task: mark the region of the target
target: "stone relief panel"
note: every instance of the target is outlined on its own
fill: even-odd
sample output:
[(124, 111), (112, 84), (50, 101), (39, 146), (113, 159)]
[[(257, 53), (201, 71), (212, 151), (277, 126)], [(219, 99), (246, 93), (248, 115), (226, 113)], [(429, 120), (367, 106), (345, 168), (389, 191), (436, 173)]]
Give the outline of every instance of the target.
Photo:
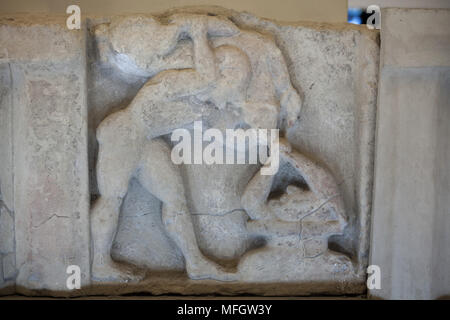
[[(209, 126), (230, 129), (243, 124), (251, 127), (269, 129), (275, 128), (278, 123), (291, 127), (297, 119), (301, 105), (300, 97), (290, 83), (288, 72), (280, 51), (272, 40), (250, 32), (242, 32), (230, 21), (219, 16), (182, 14), (169, 16), (166, 24), (149, 17), (133, 17), (112, 21), (108, 27), (98, 25), (97, 34), (106, 38), (99, 52), (110, 50), (109, 59), (123, 71), (152, 76), (143, 86), (127, 107), (110, 115), (101, 122), (96, 132), (99, 148), (97, 167), (97, 181), (100, 194), (92, 210), (91, 229), (93, 244), (93, 277), (100, 279), (120, 278), (124, 276), (118, 273), (111, 258), (110, 250), (113, 236), (117, 228), (117, 218), (130, 181), (132, 177), (162, 202), (161, 215), (166, 232), (183, 254), (188, 275), (192, 279), (230, 280), (239, 277), (223, 270), (204, 257), (198, 246), (191, 215), (185, 195), (190, 191), (185, 189), (179, 166), (175, 166), (169, 156), (171, 152), (164, 141), (156, 139), (181, 127), (190, 125), (196, 120), (205, 118)], [(226, 211), (243, 210), (235, 191), (227, 185), (219, 165), (216, 172), (211, 172), (204, 178), (215, 181), (215, 189), (204, 188), (204, 184), (191, 185), (190, 189), (203, 188), (200, 203), (209, 203), (203, 208), (194, 207), (194, 214), (226, 217)], [(219, 258), (236, 258), (245, 251), (246, 239), (237, 234), (243, 241), (229, 243), (226, 238), (233, 235), (234, 229), (242, 229), (236, 233), (245, 233), (242, 220), (229, 224), (231, 234), (215, 235), (224, 232), (222, 222), (197, 221), (200, 225), (206, 222), (203, 228), (213, 230), (214, 238), (205, 241), (226, 240), (213, 244), (212, 251), (220, 254)], [(192, 43), (192, 66), (187, 60), (180, 69), (180, 57), (176, 47), (181, 39), (189, 38)], [(252, 167), (241, 166), (239, 171), (234, 170), (226, 175), (246, 176)], [(151, 34), (154, 38), (146, 42), (132, 37), (145, 37)], [(211, 37), (219, 39), (218, 44), (210, 44)], [(140, 42), (143, 48), (135, 47)], [(250, 50), (258, 46), (259, 50)]]
[[(57, 183), (68, 201), (49, 205), (38, 191), (17, 194), (15, 212), (2, 210), (0, 217), (11, 217), (16, 230), (15, 241), (18, 267), (11, 271), (20, 293), (70, 295), (146, 292), (153, 294), (257, 294), (266, 295), (351, 294), (365, 292), (373, 166), (373, 146), (378, 64), (378, 33), (354, 26), (300, 23), (284, 24), (217, 7), (178, 8), (161, 14), (86, 18), (83, 30), (78, 35), (61, 27), (62, 23), (37, 21), (38, 28), (62, 39), (42, 48), (39, 58), (27, 56), (34, 50), (17, 51), (13, 44), (3, 38), (13, 70), (12, 79), (15, 86), (30, 77), (29, 70), (46, 69), (38, 75), (49, 83), (48, 91), (58, 88), (58, 104), (68, 104), (58, 109), (58, 121), (49, 133), (55, 141), (65, 140), (61, 133), (67, 128), (76, 145), (58, 143), (54, 145), (59, 161), (73, 164), (73, 169), (49, 174), (30, 164), (36, 175), (64, 177), (69, 171), (76, 184)], [(267, 152), (258, 153), (258, 162), (234, 164), (174, 163), (173, 151), (177, 144), (171, 135), (180, 128), (195, 137), (200, 122), (203, 133), (210, 129), (225, 137), (228, 130), (279, 129), (279, 139), (258, 142), (257, 148), (267, 147)], [(83, 289), (70, 292), (64, 287), (65, 263), (83, 265)], [(36, 92), (15, 99), (16, 117), (27, 119), (34, 107)], [(33, 202), (46, 212), (43, 229), (28, 230), (24, 222), (38, 216)], [(50, 80), (52, 73), (76, 74), (76, 86)], [(18, 160), (13, 172), (28, 164), (27, 151), (14, 153)], [(14, 139), (24, 142), (28, 137), (13, 120)], [(239, 158), (239, 150), (225, 145), (221, 151)], [(23, 172), (13, 182), (17, 190), (27, 179)], [(276, 174), (263, 174), (273, 165), (275, 156), (279, 160)], [(57, 47), (56, 64), (48, 54), (53, 45)], [(31, 247), (30, 243), (50, 244), (51, 249)], [(49, 275), (58, 274), (58, 283), (51, 283)], [(51, 105), (51, 99), (44, 95), (42, 105)], [(78, 108), (69, 110), (69, 101), (75, 101)], [(76, 215), (72, 215), (71, 203), (77, 203)], [(2, 188), (8, 176), (1, 171)], [(30, 115), (29, 125), (39, 127), (41, 122), (35, 124)], [(1, 148), (11, 148), (3, 138)], [(70, 97), (63, 101), (63, 92), (70, 92)], [(203, 141), (201, 151), (208, 147), (208, 141)], [(11, 27), (7, 32), (20, 32)], [(50, 268), (44, 265), (56, 261)], [(243, 149), (249, 153), (250, 144)]]
[[(368, 211), (360, 214), (354, 195), (361, 181), (353, 179), (359, 164), (359, 152), (371, 152), (370, 132), (364, 151), (359, 149), (358, 102), (367, 104), (361, 115), (370, 119), (374, 113), (377, 60), (371, 61), (370, 70), (356, 68), (361, 50), (375, 50), (371, 54), (376, 57), (378, 48), (376, 36), (353, 30), (282, 26), (247, 15), (219, 9), (174, 10), (163, 14), (119, 17), (100, 22), (94, 19), (90, 21), (92, 38), (90, 112), (97, 121), (91, 125), (91, 168), (96, 168), (90, 189), (98, 191), (91, 214), (91, 230), (94, 246), (93, 281), (131, 282), (159, 293), (155, 284), (168, 273), (187, 273), (186, 281), (180, 274), (179, 281), (208, 283), (208, 279), (222, 282), (213, 289), (193, 286), (185, 292), (213, 292), (241, 290), (260, 293), (272, 283), (304, 283), (304, 288), (295, 292), (311, 292), (315, 290), (362, 290), (365, 249), (358, 233)], [(193, 131), (193, 122), (201, 119), (205, 128), (219, 128), (224, 134), (227, 128), (279, 128), (284, 137), (280, 141), (280, 168), (274, 176), (262, 176), (257, 165), (184, 164), (174, 167), (170, 159), (172, 131), (181, 127)], [(375, 87), (360, 99), (355, 92), (360, 85), (355, 78), (364, 76), (368, 72), (367, 87)], [(311, 51), (325, 40), (324, 49), (331, 56), (319, 58)], [(102, 90), (115, 92), (117, 98), (99, 97)], [(337, 283), (345, 283), (346, 289), (335, 289)], [(371, 168), (370, 159), (363, 170)], [(254, 288), (246, 283), (262, 284)], [(129, 160), (129, 169), (123, 168)]]

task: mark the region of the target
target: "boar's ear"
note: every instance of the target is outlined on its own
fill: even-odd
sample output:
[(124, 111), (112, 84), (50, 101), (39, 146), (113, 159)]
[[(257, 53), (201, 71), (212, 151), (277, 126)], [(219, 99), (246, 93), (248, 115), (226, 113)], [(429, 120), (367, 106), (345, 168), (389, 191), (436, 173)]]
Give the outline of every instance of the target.
[(239, 33), (240, 31), (238, 27), (230, 20), (227, 18), (223, 16), (209, 16), (207, 17), (208, 21), (208, 33), (210, 36), (214, 36), (223, 37), (232, 36)]

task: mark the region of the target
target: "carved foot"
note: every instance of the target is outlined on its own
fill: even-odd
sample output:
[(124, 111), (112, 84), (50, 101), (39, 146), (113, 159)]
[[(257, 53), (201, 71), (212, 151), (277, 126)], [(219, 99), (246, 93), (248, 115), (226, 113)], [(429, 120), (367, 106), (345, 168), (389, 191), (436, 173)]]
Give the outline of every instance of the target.
[(129, 267), (116, 263), (110, 259), (110, 261), (101, 263), (94, 263), (92, 267), (92, 273), (91, 277), (93, 283), (107, 283), (111, 282), (118, 283), (133, 283), (141, 281), (144, 277), (144, 272), (138, 272)]
[(234, 281), (238, 280), (238, 275), (235, 273), (227, 272), (220, 266), (212, 262), (205, 259), (199, 259), (194, 263), (187, 264), (186, 268), (189, 278), (195, 280), (199, 280), (210, 279), (220, 281)]

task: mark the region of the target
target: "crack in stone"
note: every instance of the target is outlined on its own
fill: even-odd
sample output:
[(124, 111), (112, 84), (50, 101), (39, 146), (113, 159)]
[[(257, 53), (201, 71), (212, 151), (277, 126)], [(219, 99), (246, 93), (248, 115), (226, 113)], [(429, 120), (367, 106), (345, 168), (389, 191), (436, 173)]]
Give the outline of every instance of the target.
[(5, 204), (3, 200), (0, 199), (0, 208), (4, 208), (7, 213), (8, 211), (9, 216), (13, 219), (14, 219), (14, 212), (8, 208), (6, 204)]
[(300, 222), (305, 218), (313, 214), (319, 210), (325, 205), (333, 199), (339, 196), (340, 196), (340, 194), (336, 194), (330, 197), (321, 204), (320, 206), (304, 215), (300, 220)]
[(52, 215), (40, 223), (31, 227), (34, 229), (38, 228), (40, 227), (49, 221), (56, 217), (57, 218), (69, 218), (69, 219), (72, 217), (68, 216), (64, 216), (56, 214), (54, 214)]
[(235, 209), (234, 209), (223, 212), (217, 214), (205, 213), (191, 213), (191, 215), (201, 215), (218, 216), (224, 216), (228, 214), (230, 214), (239, 211), (244, 211), (245, 213), (245, 209), (241, 208), (237, 208)]

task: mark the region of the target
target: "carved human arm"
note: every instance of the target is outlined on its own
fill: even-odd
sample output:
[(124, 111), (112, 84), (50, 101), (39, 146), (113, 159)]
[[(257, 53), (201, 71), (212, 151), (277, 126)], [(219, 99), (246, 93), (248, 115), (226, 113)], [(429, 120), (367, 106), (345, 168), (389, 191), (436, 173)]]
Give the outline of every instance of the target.
[[(213, 48), (210, 47), (208, 36), (230, 36), (240, 31), (232, 22), (227, 19), (223, 18), (192, 14), (171, 15), (170, 22), (178, 27), (178, 34), (182, 35), (186, 35), (192, 40), (193, 46), (193, 68), (178, 70), (168, 70), (157, 75), (148, 82), (148, 86), (156, 86), (155, 90), (156, 100), (170, 100), (186, 96), (191, 96), (196, 95), (206, 90), (216, 82), (217, 78), (217, 68)], [(158, 89), (167, 89), (165, 90), (156, 90)]]
[(249, 182), (245, 189), (243, 194), (241, 198), (241, 203), (244, 208), (251, 219), (256, 220), (270, 219), (275, 217), (272, 213), (267, 205), (267, 199), (270, 193), (272, 184), (273, 183), (274, 175), (261, 175), (259, 170)]
[(270, 49), (267, 55), (267, 61), (272, 78), (273, 83), (280, 101), (280, 113), (279, 120), (280, 118), (279, 128), (284, 131), (294, 125), (299, 116), (302, 105), (302, 100), (297, 90), (293, 87), (286, 63), (283, 55), (279, 48), (274, 43), (270, 43)]
[(286, 192), (280, 198), (267, 201), (273, 181), (274, 176), (265, 176), (257, 173), (249, 183), (242, 197), (242, 204), (252, 220), (247, 223), (247, 228), (250, 233), (271, 236), (282, 236), (302, 233), (302, 237), (327, 236), (334, 234), (342, 234), (346, 224), (343, 201), (333, 177), (328, 171), (309, 158), (297, 152), (292, 152), (289, 143), (283, 139), (280, 139), (280, 156), (297, 170), (305, 180), (309, 189), (304, 189), (291, 185), (286, 188)]
[(262, 175), (258, 171), (248, 184), (241, 199), (241, 203), (249, 216), (251, 220), (247, 222), (247, 229), (249, 233), (265, 236), (278, 236), (299, 235), (301, 229), (299, 220), (292, 222), (288, 220), (280, 220), (275, 211), (283, 209), (280, 207), (272, 205), (273, 200), (267, 200), (270, 193), (275, 175)]
[(213, 50), (209, 45), (208, 36), (213, 37), (224, 37), (231, 36), (239, 32), (239, 29), (229, 20), (223, 17), (217, 16), (209, 16), (193, 14), (175, 14), (169, 18), (170, 23), (176, 25), (178, 29), (177, 33), (180, 35), (187, 35), (193, 41), (194, 49), (194, 67), (198, 73), (206, 75), (214, 74), (216, 72), (215, 59)]
[(257, 173), (249, 183), (242, 197), (242, 203), (244, 208), (252, 219), (260, 219), (277, 218), (283, 221), (289, 221), (293, 222), (298, 221), (327, 205), (333, 204), (337, 213), (343, 215), (343, 207), (338, 188), (331, 174), (325, 169), (309, 158), (297, 152), (293, 152), (288, 142), (284, 139), (280, 139), (280, 156), (284, 161), (288, 162), (298, 171), (305, 181), (309, 190), (305, 190), (292, 185), (288, 186), (285, 193), (278, 199), (267, 200), (270, 192), (274, 177), (272, 174), (267, 176)]
[[(321, 166), (313, 160), (300, 153), (290, 151), (286, 148), (280, 149), (280, 155), (284, 160), (288, 162), (298, 171), (305, 181), (309, 189), (305, 190), (292, 186), (287, 187), (287, 193), (280, 198), (280, 205), (284, 210), (273, 210), (277, 217), (285, 221), (298, 221), (306, 217), (318, 213), (320, 209), (323, 212), (329, 212), (326, 219), (330, 224), (330, 221), (335, 221), (341, 226), (345, 224), (345, 217), (343, 200), (339, 190), (339, 188), (330, 172), (325, 168)], [(285, 143), (281, 138), (281, 144)]]
[(184, 97), (196, 95), (212, 86), (217, 79), (217, 70), (213, 47), (212, 49), (210, 45), (208, 36), (224, 36), (231, 35), (239, 31), (237, 27), (230, 21), (222, 18), (199, 15), (186, 14), (170, 16), (169, 25), (165, 25), (158, 27), (163, 29), (168, 28), (173, 33), (177, 34), (180, 39), (188, 37), (192, 40), (193, 52), (193, 67), (185, 69), (176, 69), (170, 63), (173, 50), (161, 55), (157, 54), (153, 59), (158, 61), (159, 69), (163, 70), (149, 80), (140, 91), (146, 100), (151, 99), (154, 101), (169, 101)]
[[(275, 175), (267, 175), (261, 174), (262, 167), (249, 182), (245, 190), (241, 199), (241, 203), (248, 214), (253, 220), (258, 220), (277, 219), (276, 211), (283, 209), (278, 204), (281, 202), (277, 200), (268, 200), (269, 194), (270, 194)], [(290, 153), (292, 147), (283, 138), (278, 145), (280, 152), (284, 154)], [(269, 163), (264, 166), (269, 168), (270, 164)]]
[(312, 192), (320, 199), (327, 199), (339, 194), (339, 190), (334, 178), (328, 170), (313, 160), (298, 152), (290, 152), (288, 153), (281, 150), (279, 155), (293, 166), (301, 175)]

